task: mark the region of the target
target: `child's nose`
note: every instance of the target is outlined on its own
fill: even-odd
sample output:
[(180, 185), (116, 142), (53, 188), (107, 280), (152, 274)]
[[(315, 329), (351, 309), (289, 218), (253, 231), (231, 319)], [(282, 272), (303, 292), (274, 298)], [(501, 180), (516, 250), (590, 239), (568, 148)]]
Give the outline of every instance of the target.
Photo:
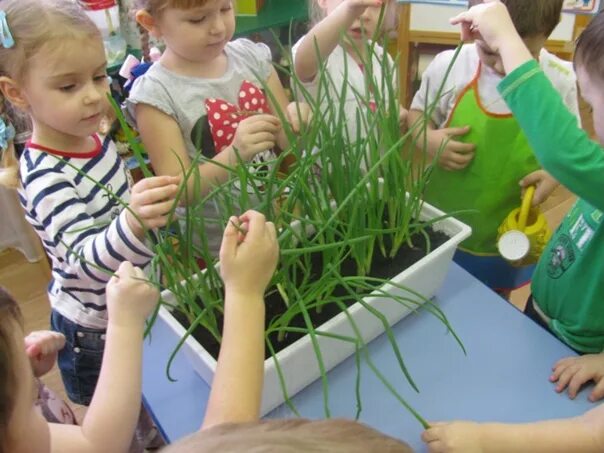
[(225, 29), (225, 25), (223, 19), (220, 17), (216, 17), (214, 21), (212, 22), (212, 26), (211, 30), (213, 34), (218, 34), (222, 33)]
[(90, 104), (98, 102), (102, 99), (103, 95), (103, 94), (100, 90), (93, 86), (89, 86), (86, 91), (84, 95), (84, 103), (86, 104)]

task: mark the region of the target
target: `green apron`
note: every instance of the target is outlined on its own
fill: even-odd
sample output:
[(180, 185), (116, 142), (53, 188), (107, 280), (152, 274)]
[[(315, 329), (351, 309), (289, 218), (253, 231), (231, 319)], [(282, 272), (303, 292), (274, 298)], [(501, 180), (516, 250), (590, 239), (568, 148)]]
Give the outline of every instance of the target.
[(472, 227), (472, 235), (459, 247), (465, 251), (479, 255), (497, 255), (497, 229), (507, 215), (520, 204), (521, 196), (520, 180), (540, 167), (519, 124), (511, 114), (496, 114), (488, 112), (481, 104), (478, 88), (478, 81), (481, 69), (480, 64), (476, 76), (459, 96), (447, 123), (446, 127), (457, 127), (470, 126), (470, 131), (466, 136), (454, 138), (462, 142), (476, 144), (475, 157), (465, 169), (458, 171), (448, 171), (439, 166), (435, 167), (425, 193), (425, 200), (447, 213), (471, 209), (477, 212), (452, 215)]

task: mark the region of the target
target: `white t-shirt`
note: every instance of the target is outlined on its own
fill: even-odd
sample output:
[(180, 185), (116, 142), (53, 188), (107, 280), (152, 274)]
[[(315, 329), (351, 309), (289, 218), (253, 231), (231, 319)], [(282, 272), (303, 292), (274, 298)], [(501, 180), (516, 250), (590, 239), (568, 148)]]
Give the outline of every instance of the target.
[[(441, 96), (433, 113), (433, 120), (437, 128), (442, 128), (446, 124), (460, 94), (475, 77), (480, 62), (475, 43), (463, 46), (444, 86)], [(576, 77), (571, 63), (563, 60), (543, 49), (540, 54), (539, 62), (542, 69), (562, 97), (566, 106), (577, 118), (580, 126), (581, 122), (578, 103)], [(416, 94), (411, 105), (411, 109), (423, 111), (426, 105), (431, 105), (436, 99), (437, 93), (455, 53), (455, 50), (447, 50), (437, 55), (424, 72), (420, 88)], [(503, 77), (488, 66), (482, 65), (481, 72), (478, 82), (478, 89), (483, 106), (491, 113), (504, 114), (511, 113), (505, 102), (496, 89)]]
[[(346, 91), (344, 112), (347, 122), (350, 141), (356, 141), (357, 129), (356, 119), (358, 111), (363, 117), (368, 98), (373, 98), (372, 93), (367, 93), (366, 78), (371, 76), (377, 87), (381, 87), (381, 96), (387, 95), (390, 90), (382, 85), (385, 83), (392, 84), (392, 89), (395, 94), (398, 82), (395, 77), (394, 80), (383, 80), (384, 69), (382, 65), (385, 60), (389, 66), (389, 72), (394, 73), (394, 64), (391, 58), (380, 45), (375, 44), (374, 51), (370, 68), (362, 68), (343, 47), (338, 45), (329, 56), (326, 63), (326, 69), (331, 79), (329, 83), (329, 96), (322, 93), (325, 89), (318, 73), (311, 82), (303, 82), (302, 85), (315, 100), (320, 99), (323, 108), (335, 99), (339, 99), (342, 95), (342, 88), (347, 87)], [(295, 62), (297, 52), (304, 36), (292, 48), (293, 58)], [(298, 101), (304, 102), (304, 97), (295, 92)], [(371, 70), (370, 74), (365, 73), (367, 69)], [(361, 137), (365, 136), (365, 132)]]

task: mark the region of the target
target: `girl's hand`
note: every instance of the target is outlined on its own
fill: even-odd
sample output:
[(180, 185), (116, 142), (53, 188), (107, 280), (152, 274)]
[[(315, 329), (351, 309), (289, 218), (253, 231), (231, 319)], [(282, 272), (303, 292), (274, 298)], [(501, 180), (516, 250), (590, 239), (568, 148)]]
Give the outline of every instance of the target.
[(244, 161), (248, 161), (258, 153), (274, 148), (277, 141), (277, 137), (281, 129), (281, 124), (278, 118), (273, 115), (267, 114), (256, 114), (246, 118), (239, 123), (233, 141), (232, 146), (239, 154)]
[(505, 5), (498, 0), (485, 0), (485, 2), (475, 6), (451, 19), (450, 22), (452, 25), (461, 24), (462, 28), (462, 41), (482, 40), (494, 52), (498, 52), (507, 39), (517, 34), (516, 30)]
[(362, 15), (365, 10), (369, 7), (380, 7), (384, 4), (384, 0), (348, 0), (342, 3), (346, 9), (347, 8), (354, 17), (358, 17)]
[(483, 452), (483, 448), (481, 444), (480, 428), (480, 424), (471, 422), (453, 422), (449, 423), (437, 423), (431, 424), (430, 428), (423, 432), (421, 436), (423, 441), (427, 444), (429, 453), (479, 453)]
[(231, 217), (225, 229), (220, 252), (220, 272), (225, 285), (226, 292), (234, 292), (245, 295), (262, 297), (267, 286), (274, 273), (278, 259), (279, 249), (275, 227), (272, 222), (267, 222), (263, 214), (255, 211), (248, 211), (240, 217)]
[(556, 391), (560, 393), (568, 387), (568, 394), (571, 399), (574, 399), (583, 385), (591, 380), (596, 384), (589, 397), (590, 401), (598, 401), (604, 397), (604, 353), (598, 354), (589, 354), (577, 357), (570, 357), (562, 359), (555, 364), (553, 368), (553, 373), (550, 378), (550, 382), (556, 382)]
[(116, 275), (109, 280), (106, 291), (109, 322), (115, 325), (125, 326), (129, 327), (135, 325), (143, 325), (145, 320), (151, 313), (156, 306), (159, 299), (159, 291), (149, 283), (147, 278), (141, 269), (128, 262), (122, 262), (116, 273)]
[(26, 353), (29, 358), (33, 370), (34, 376), (39, 377), (44, 375), (52, 369), (56, 361), (58, 352), (65, 346), (65, 338), (63, 334), (52, 331), (35, 331), (27, 335), (24, 340)]
[(545, 170), (538, 170), (531, 173), (520, 181), (520, 185), (522, 188), (522, 196), (524, 196), (525, 190), (530, 186), (534, 186), (536, 187), (532, 202), (532, 206), (537, 206), (546, 201), (556, 188), (560, 185), (559, 182), (550, 175)]
[(302, 127), (308, 125), (313, 115), (311, 107), (307, 103), (301, 102), (302, 103), (293, 102), (287, 105), (286, 111), (286, 115), (288, 120), (291, 125), (293, 132), (298, 133), (301, 131)]
[(408, 130), (408, 119), (409, 111), (406, 109), (401, 105), (399, 107), (399, 124), (401, 132), (404, 133)]
[(174, 205), (176, 196), (178, 192), (178, 185), (181, 179), (180, 176), (160, 176), (146, 178), (139, 181), (132, 187), (131, 193), (131, 197), (129, 206), (130, 210), (126, 210), (126, 216), (128, 224), (136, 236), (141, 239), (143, 238), (146, 230), (158, 228), (165, 226), (170, 212)]
[[(287, 107), (285, 112), (287, 119), (291, 126), (293, 133), (299, 134), (303, 126), (308, 125), (312, 116), (312, 112), (310, 106), (305, 103), (301, 103), (291, 102)], [(289, 138), (282, 127), (277, 136), (277, 144), (281, 150), (285, 150), (289, 145)]]

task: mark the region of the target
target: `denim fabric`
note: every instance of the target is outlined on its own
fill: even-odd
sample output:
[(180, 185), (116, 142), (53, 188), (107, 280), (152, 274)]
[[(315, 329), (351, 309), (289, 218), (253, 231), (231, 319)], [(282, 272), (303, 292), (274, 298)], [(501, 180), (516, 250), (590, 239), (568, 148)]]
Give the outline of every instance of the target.
[(56, 311), (52, 309), (51, 318), (51, 325), (52, 329), (63, 334), (66, 339), (66, 345), (60, 352), (58, 358), (58, 364), (67, 395), (71, 401), (77, 404), (89, 406), (99, 377), (103, 353), (105, 345), (105, 330), (92, 329), (80, 326), (66, 318)]

